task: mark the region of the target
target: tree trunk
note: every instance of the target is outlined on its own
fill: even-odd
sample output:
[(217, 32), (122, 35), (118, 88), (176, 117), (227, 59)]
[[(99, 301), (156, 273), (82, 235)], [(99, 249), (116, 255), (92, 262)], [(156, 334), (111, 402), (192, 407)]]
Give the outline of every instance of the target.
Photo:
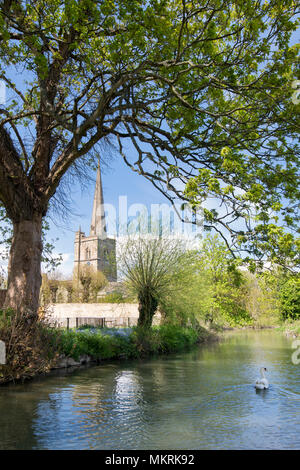
[(153, 316), (155, 315), (156, 310), (158, 306), (158, 303), (156, 299), (148, 292), (146, 292), (139, 296), (139, 305), (138, 309), (139, 311), (138, 326), (144, 328), (150, 328), (152, 325)]
[(40, 290), (42, 278), (41, 273), (42, 237), (42, 215), (36, 213), (31, 220), (23, 220), (13, 223), (13, 237), (10, 252), (8, 271), (8, 287), (4, 307), (13, 309), (18, 313), (25, 315), (33, 319), (37, 317)]

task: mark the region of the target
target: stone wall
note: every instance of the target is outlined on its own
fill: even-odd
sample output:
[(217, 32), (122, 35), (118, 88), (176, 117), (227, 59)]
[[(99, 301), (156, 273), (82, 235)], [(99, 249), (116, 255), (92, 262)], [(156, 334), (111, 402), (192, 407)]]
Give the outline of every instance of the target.
[[(58, 304), (53, 304), (48, 307), (47, 312), (61, 327), (66, 327), (68, 323), (70, 328), (76, 327), (76, 318), (104, 318), (107, 326), (132, 326), (137, 324), (139, 314), (138, 309), (138, 304), (122, 303), (121, 304), (113, 303), (62, 303)], [(161, 316), (159, 312), (158, 312), (154, 315), (153, 324), (160, 324)]]
[(2, 307), (4, 303), (7, 290), (5, 289), (0, 289), (0, 308)]

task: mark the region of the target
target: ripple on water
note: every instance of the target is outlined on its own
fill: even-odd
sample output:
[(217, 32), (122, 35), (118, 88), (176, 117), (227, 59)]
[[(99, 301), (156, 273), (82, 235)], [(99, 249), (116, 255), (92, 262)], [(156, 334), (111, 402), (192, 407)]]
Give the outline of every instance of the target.
[[(290, 359), (290, 344), (275, 333), (257, 332), (231, 335), (223, 342), (212, 345), (205, 345), (198, 350), (183, 354), (150, 360), (108, 364), (78, 371), (65, 377), (53, 377), (21, 386), (14, 386), (0, 389), (0, 448), (83, 449), (286, 449), (300, 449), (300, 367), (293, 365)], [(257, 391), (253, 384), (262, 364), (267, 367), (270, 386), (268, 390)]]

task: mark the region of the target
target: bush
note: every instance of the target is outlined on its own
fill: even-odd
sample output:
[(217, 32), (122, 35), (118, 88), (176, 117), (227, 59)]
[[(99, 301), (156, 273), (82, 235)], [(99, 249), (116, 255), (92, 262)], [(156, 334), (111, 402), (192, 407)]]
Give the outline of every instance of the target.
[(204, 328), (180, 327), (182, 326), (168, 324), (168, 325), (157, 326), (150, 329), (146, 328), (135, 328), (132, 335), (132, 339), (139, 353), (140, 354), (169, 353), (186, 349), (196, 344), (196, 343), (205, 341), (213, 336), (208, 333)]
[(59, 349), (61, 353), (78, 360), (81, 355), (88, 355), (97, 360), (104, 359), (110, 359), (124, 357), (137, 357), (150, 354), (161, 353), (166, 353), (183, 350), (190, 347), (198, 342), (206, 340), (209, 336), (207, 332), (201, 327), (198, 332), (195, 328), (168, 325), (164, 325), (159, 327), (154, 327), (150, 329), (146, 328), (103, 329), (91, 328), (84, 330), (67, 330), (63, 331), (60, 337)]
[(21, 379), (30, 378), (40, 373), (48, 372), (55, 363), (58, 357), (57, 347), (59, 335), (59, 331), (50, 327), (46, 319), (28, 318), (15, 313), (11, 310), (2, 310), (0, 313), (0, 338), (6, 345), (6, 364), (1, 367), (0, 374), (0, 383)]
[(112, 335), (104, 329), (91, 328), (84, 330), (67, 330), (63, 331), (60, 337), (59, 347), (59, 351), (64, 354), (77, 360), (83, 355), (88, 355), (97, 360), (103, 359), (123, 357), (132, 357), (136, 356), (130, 336), (126, 335)]
[(295, 320), (300, 319), (300, 277), (292, 276), (284, 281), (281, 286), (279, 295), (280, 303), (280, 307), (282, 318), (285, 320)]

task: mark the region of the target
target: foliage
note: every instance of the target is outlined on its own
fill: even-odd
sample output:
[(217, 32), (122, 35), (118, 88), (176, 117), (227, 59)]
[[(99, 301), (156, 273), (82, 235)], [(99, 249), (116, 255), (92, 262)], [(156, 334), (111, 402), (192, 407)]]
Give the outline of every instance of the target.
[(272, 326), (279, 325), (282, 321), (289, 320), (297, 320), (300, 314), (299, 309), (300, 294), (299, 291), (299, 275), (290, 273), (277, 267), (274, 267), (269, 270), (265, 270), (255, 275), (248, 273), (246, 276), (247, 294), (246, 298), (247, 302), (247, 310), (250, 312), (256, 326)]
[(106, 286), (108, 282), (107, 279), (103, 273), (94, 269), (93, 266), (88, 265), (84, 265), (80, 267), (79, 273), (75, 268), (73, 279), (73, 297), (78, 298), (78, 300), (82, 297), (82, 302), (87, 303), (91, 298), (93, 302), (97, 301), (97, 296), (98, 292)]
[(82, 355), (89, 355), (98, 360), (125, 357), (139, 357), (145, 355), (159, 353), (168, 353), (183, 350), (190, 347), (198, 342), (205, 341), (212, 337), (205, 329), (184, 328), (177, 325), (162, 325), (162, 326), (150, 328), (144, 328), (134, 327), (127, 332), (130, 334), (122, 334), (122, 330), (112, 329), (107, 331), (106, 329), (87, 328), (79, 331), (71, 330), (66, 330), (61, 333), (59, 348), (60, 352), (77, 360)]
[(231, 253), (217, 235), (213, 236), (209, 235), (203, 240), (200, 250), (188, 255), (188, 262), (189, 270), (178, 274), (176, 289), (173, 289), (172, 294), (165, 298), (162, 308), (167, 322), (176, 322), (183, 324), (202, 322), (208, 323), (212, 326), (220, 325), (241, 326), (251, 323), (252, 319), (245, 305), (247, 290), (242, 273), (239, 269), (239, 260), (233, 258)]
[[(294, 85), (298, 72), (299, 45), (290, 43), (291, 36), (299, 24), (299, 4), (293, 0), (280, 0), (264, 2), (214, 0), (203, 4), (174, 0), (124, 0), (93, 2), (89, 0), (33, 0), (25, 1), (2, 1), (0, 9), (0, 76), (6, 85), (10, 99), (2, 113), (1, 168), (1, 181), (6, 182), (0, 196), (12, 220), (27, 215), (37, 209), (44, 213), (66, 173), (80, 173), (80, 158), (89, 164), (94, 160), (89, 154), (99, 142), (110, 142), (117, 146), (126, 164), (135, 171), (145, 176), (170, 197), (181, 197), (197, 207), (212, 196), (220, 201), (222, 210), (204, 208), (205, 227), (228, 230), (236, 247), (245, 248), (259, 258), (264, 251), (280, 262), (295, 256), (295, 243), (292, 231), (286, 232), (285, 227), (295, 228), (296, 201), (299, 194), (297, 188), (297, 114), (299, 103)], [(233, 225), (237, 218), (245, 222), (243, 230)], [(16, 83), (15, 76), (22, 69), (22, 85)], [(128, 141), (133, 144), (127, 153)], [(11, 177), (14, 171), (18, 182)]]
[(204, 240), (199, 255), (199, 271), (201, 279), (199, 288), (200, 287), (206, 319), (212, 323), (224, 322), (229, 325), (246, 325), (251, 323), (251, 318), (245, 307), (244, 303), (246, 292), (243, 275), (239, 269), (240, 263), (240, 259), (234, 259), (231, 253), (226, 246), (217, 235), (213, 236), (208, 235)]
[(166, 301), (179, 287), (179, 279), (181, 282), (180, 288), (184, 290), (185, 286), (184, 278), (188, 283), (188, 278), (187, 273), (191, 271), (192, 257), (192, 253), (186, 252), (185, 245), (180, 239), (170, 238), (163, 236), (147, 236), (140, 234), (134, 237), (129, 236), (126, 242), (123, 246), (118, 262), (120, 272), (124, 279), (126, 288), (130, 294), (138, 298), (139, 306), (139, 316), (138, 325), (142, 327), (151, 327), (152, 320), (158, 306), (163, 305)]
[(300, 336), (300, 320), (287, 320), (279, 327), (277, 327), (277, 330), (285, 333), (287, 337), (293, 336), (291, 337), (296, 338)]
[(256, 327), (268, 327), (278, 325), (281, 320), (278, 295), (278, 277), (273, 273), (269, 271), (265, 271), (254, 274), (247, 271), (243, 273), (246, 291), (245, 307), (253, 319), (253, 325)]
[(293, 275), (295, 276), (290, 276), (284, 279), (283, 280), (280, 286), (279, 296), (281, 315), (284, 320), (300, 320), (300, 280), (299, 276)]
[(123, 356), (130, 357), (136, 357), (136, 352), (129, 338), (125, 336), (113, 336), (106, 333), (100, 329), (86, 329), (81, 331), (69, 330), (63, 331), (60, 336), (59, 349), (60, 353), (73, 358), (76, 360), (83, 355), (88, 355), (96, 359), (109, 359), (118, 358)]
[(93, 301), (96, 301), (98, 292), (104, 288), (108, 283), (108, 281), (105, 275), (100, 271), (95, 271), (95, 270), (92, 272), (90, 290), (91, 290)]

